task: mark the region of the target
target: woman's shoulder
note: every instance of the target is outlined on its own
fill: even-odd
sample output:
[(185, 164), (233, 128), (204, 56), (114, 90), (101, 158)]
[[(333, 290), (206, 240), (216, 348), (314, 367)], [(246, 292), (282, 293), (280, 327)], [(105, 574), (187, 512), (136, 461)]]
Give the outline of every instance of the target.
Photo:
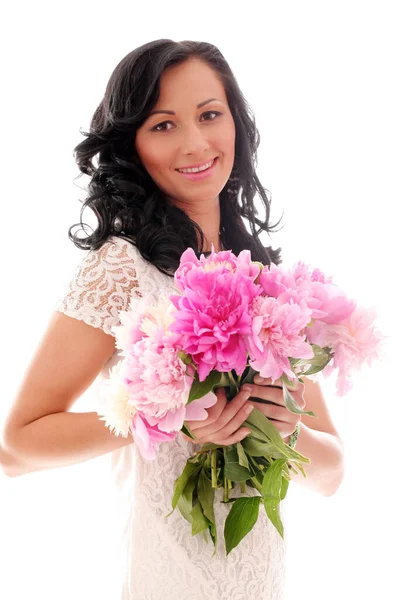
[(110, 260), (114, 258), (123, 261), (136, 260), (139, 252), (133, 241), (119, 236), (112, 235), (105, 240), (99, 248), (90, 250), (89, 251), (88, 255), (97, 256), (100, 258), (106, 258)]
[[(90, 280), (97, 279), (102, 277), (106, 280), (111, 280), (115, 283), (124, 281), (129, 286), (133, 286), (142, 294), (146, 292), (157, 293), (162, 288), (172, 288), (175, 292), (174, 282), (174, 278), (163, 273), (150, 261), (143, 257), (133, 240), (128, 240), (118, 236), (111, 236), (96, 250), (90, 251), (85, 260), (85, 270), (82, 274), (85, 280)], [(87, 269), (89, 269), (89, 278)]]
[(107, 333), (111, 333), (111, 327), (117, 324), (119, 312), (127, 309), (132, 296), (141, 296), (140, 282), (141, 278), (141, 269), (138, 265), (137, 250), (132, 243), (116, 236), (111, 236), (99, 248), (86, 251), (71, 275), (62, 293), (53, 307), (54, 310), (82, 320), (91, 325), (102, 328)]

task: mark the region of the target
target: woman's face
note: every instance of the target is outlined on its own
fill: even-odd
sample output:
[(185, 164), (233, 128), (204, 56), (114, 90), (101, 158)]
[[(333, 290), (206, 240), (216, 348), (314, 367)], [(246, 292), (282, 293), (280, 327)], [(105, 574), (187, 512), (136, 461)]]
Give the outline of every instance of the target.
[[(213, 69), (199, 59), (191, 59), (165, 71), (161, 78), (159, 99), (144, 123), (137, 131), (135, 142), (136, 149), (142, 164), (156, 184), (172, 199), (179, 205), (191, 205), (195, 208), (193, 203), (216, 200), (232, 172), (235, 152), (235, 124), (229, 108), (224, 88)], [(202, 165), (216, 159), (206, 177), (188, 178), (181, 174), (178, 169)], [(155, 111), (162, 111), (157, 114), (151, 114)], [(174, 114), (165, 114), (167, 110)]]

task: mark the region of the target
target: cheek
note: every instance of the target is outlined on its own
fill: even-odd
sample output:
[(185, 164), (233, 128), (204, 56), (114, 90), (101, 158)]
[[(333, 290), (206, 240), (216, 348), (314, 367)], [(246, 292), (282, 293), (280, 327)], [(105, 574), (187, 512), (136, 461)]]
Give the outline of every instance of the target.
[(233, 160), (235, 152), (235, 133), (234, 122), (228, 123), (220, 133), (220, 146), (225, 155)]
[(158, 171), (163, 170), (169, 166), (171, 162), (170, 152), (168, 152), (168, 149), (159, 144), (151, 144), (147, 143), (145, 147), (145, 151), (140, 152), (140, 146), (138, 150), (143, 165), (149, 173)]

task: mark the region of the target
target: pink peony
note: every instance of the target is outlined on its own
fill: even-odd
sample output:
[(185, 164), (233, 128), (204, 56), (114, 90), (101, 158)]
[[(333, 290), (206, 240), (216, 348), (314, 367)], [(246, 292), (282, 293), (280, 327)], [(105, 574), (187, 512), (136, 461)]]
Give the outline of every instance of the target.
[(160, 442), (172, 441), (177, 435), (176, 431), (169, 433), (160, 430), (157, 425), (151, 425), (142, 414), (136, 413), (133, 418), (131, 428), (135, 445), (137, 446), (143, 458), (149, 460), (154, 460), (156, 456), (156, 451), (158, 448)]
[(169, 329), (177, 334), (176, 343), (180, 344), (185, 352), (191, 356), (198, 369), (199, 381), (204, 381), (213, 369), (226, 373), (234, 368), (240, 376), (246, 367), (247, 353), (244, 336), (251, 334), (251, 317), (249, 313), (249, 306), (253, 300), (261, 291), (261, 287), (254, 283), (260, 272), (259, 266), (251, 261), (250, 251), (242, 251), (237, 259), (230, 251), (214, 253), (207, 259), (203, 256), (198, 260), (192, 249), (188, 249), (182, 256), (181, 263), (175, 274), (176, 285), (182, 290), (183, 294), (169, 297), (177, 310), (174, 314), (174, 321)]
[(260, 276), (260, 282), (266, 295), (279, 299), (282, 304), (293, 301), (300, 305), (304, 305), (311, 309), (311, 319), (323, 321), (329, 323), (337, 323), (349, 316), (354, 309), (355, 303), (347, 298), (343, 291), (337, 286), (331, 282), (333, 278), (328, 278), (318, 269), (313, 269), (299, 261), (291, 270), (286, 271), (283, 267), (272, 264), (264, 268)]
[(288, 358), (314, 358), (313, 348), (305, 341), (305, 336), (298, 334), (307, 324), (310, 320), (311, 311), (307, 306), (294, 303), (281, 304), (278, 299), (265, 296), (256, 297), (251, 305), (252, 323), (252, 330), (246, 340), (252, 368), (260, 372), (261, 377), (270, 378), (274, 381), (281, 377), (284, 372), (291, 379), (297, 379), (291, 368)]

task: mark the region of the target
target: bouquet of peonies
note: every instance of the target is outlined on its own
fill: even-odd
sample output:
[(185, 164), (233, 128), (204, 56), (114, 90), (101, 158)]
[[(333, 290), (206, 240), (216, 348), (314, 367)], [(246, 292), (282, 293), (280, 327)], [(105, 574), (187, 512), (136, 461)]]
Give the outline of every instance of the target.
[[(244, 249), (237, 257), (230, 251), (215, 252), (213, 246), (211, 256), (197, 258), (191, 247), (184, 252), (174, 277), (180, 296), (161, 292), (157, 302), (151, 294), (132, 300), (128, 311), (120, 313), (120, 325), (114, 328), (116, 344), (123, 358), (112, 369), (102, 388), (102, 405), (97, 413), (113, 433), (126, 437), (131, 432), (137, 447), (144, 459), (154, 460), (160, 442), (172, 442), (181, 431), (196, 441), (186, 421), (206, 420), (207, 411), (217, 400), (215, 389), (224, 387), (229, 402), (245, 382), (252, 382), (255, 374), (281, 382), (286, 409), (297, 414), (316, 415), (299, 407), (288, 390), (305, 376), (315, 380), (320, 371), (325, 377), (337, 370), (337, 393), (342, 396), (352, 388), (350, 376), (366, 362), (379, 357), (379, 346), (383, 338), (373, 325), (376, 314), (374, 309), (366, 310), (351, 300), (322, 272), (299, 262), (292, 269), (252, 262), (250, 251)], [(207, 442), (189, 458), (181, 475), (175, 482), (172, 499), (172, 513), (176, 506), (192, 526), (192, 535), (209, 533), (216, 549), (217, 534), (214, 515), (215, 488), (224, 487), (224, 502), (233, 503), (223, 528), (227, 555), (252, 528), (257, 520), (261, 500), (270, 520), (283, 538), (283, 527), (279, 513), (279, 503), (286, 495), (290, 479), (289, 466), (297, 473), (295, 464), (306, 478), (302, 464), (311, 461), (285, 443), (273, 423), (258, 410), (254, 410), (243, 424), (252, 432), (240, 442), (226, 447)], [(257, 490), (260, 495), (229, 498), (230, 492), (237, 483), (243, 495), (247, 486)]]

